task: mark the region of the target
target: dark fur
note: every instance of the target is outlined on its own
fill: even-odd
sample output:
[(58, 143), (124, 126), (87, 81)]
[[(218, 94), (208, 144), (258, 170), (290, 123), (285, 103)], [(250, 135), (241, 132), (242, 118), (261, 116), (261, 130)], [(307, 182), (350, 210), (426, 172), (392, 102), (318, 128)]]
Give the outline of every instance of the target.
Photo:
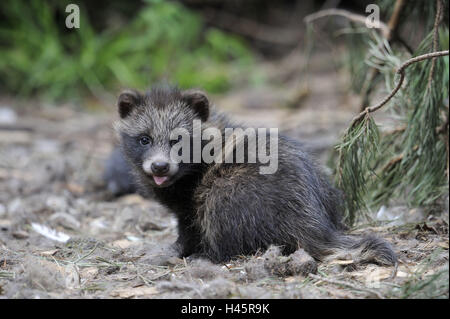
[[(340, 194), (325, 179), (298, 142), (283, 136), (279, 137), (278, 150), (279, 158), (278, 171), (271, 175), (260, 175), (258, 163), (228, 164), (189, 164), (181, 163), (174, 183), (164, 188), (154, 187), (152, 180), (142, 169), (143, 161), (154, 152), (154, 148), (164, 148), (164, 141), (169, 142), (167, 131), (179, 125), (184, 125), (192, 131), (191, 122), (193, 118), (203, 118), (205, 126), (213, 126), (222, 130), (226, 127), (236, 127), (224, 115), (210, 108), (206, 96), (194, 91), (182, 92), (174, 88), (158, 88), (136, 97), (137, 105), (120, 107), (123, 97), (119, 98), (119, 113), (124, 115), (117, 125), (117, 131), (121, 137), (123, 150), (132, 165), (138, 183), (145, 188), (152, 188), (157, 199), (175, 213), (178, 219), (179, 238), (175, 244), (181, 257), (196, 253), (205, 255), (215, 262), (222, 262), (239, 255), (252, 254), (271, 245), (281, 245), (287, 255), (301, 247), (317, 260), (325, 260), (327, 256), (353, 258), (362, 262), (373, 262), (389, 265), (396, 263), (396, 256), (387, 242), (372, 236), (363, 238), (344, 235), (340, 212)], [(143, 132), (155, 137), (154, 147), (142, 148), (136, 139)], [(155, 118), (166, 123), (155, 123)]]

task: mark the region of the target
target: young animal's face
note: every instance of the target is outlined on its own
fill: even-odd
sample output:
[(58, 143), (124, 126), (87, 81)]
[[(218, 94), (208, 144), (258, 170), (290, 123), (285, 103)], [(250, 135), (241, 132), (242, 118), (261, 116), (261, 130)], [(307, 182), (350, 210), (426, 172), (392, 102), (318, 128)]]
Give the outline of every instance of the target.
[(171, 159), (170, 153), (173, 145), (181, 140), (173, 138), (172, 132), (176, 129), (185, 129), (192, 138), (194, 120), (207, 120), (209, 113), (208, 100), (204, 94), (198, 91), (186, 91), (182, 92), (175, 89), (155, 89), (144, 95), (136, 91), (125, 91), (119, 96), (118, 106), (121, 119), (116, 127), (122, 140), (122, 146), (126, 155), (140, 175), (145, 177), (147, 182), (154, 187), (167, 187), (176, 182), (179, 178), (188, 174), (196, 168), (193, 164), (177, 162)]

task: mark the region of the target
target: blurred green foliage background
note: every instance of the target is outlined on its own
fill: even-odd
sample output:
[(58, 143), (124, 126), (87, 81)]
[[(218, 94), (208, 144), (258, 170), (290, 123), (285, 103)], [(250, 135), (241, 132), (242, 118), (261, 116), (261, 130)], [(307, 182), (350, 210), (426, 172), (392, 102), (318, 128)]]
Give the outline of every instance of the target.
[[(71, 1), (19, 0), (7, 0), (2, 3), (2, 12), (0, 16), (0, 90), (7, 94), (28, 98), (36, 96), (52, 100), (82, 99), (86, 96), (102, 97), (125, 87), (144, 89), (156, 81), (175, 83), (183, 88), (192, 87), (202, 88), (212, 93), (224, 92), (232, 87), (252, 80), (254, 73), (254, 56), (242, 39), (213, 28), (207, 28), (201, 17), (179, 3), (162, 0), (148, 0), (141, 2), (139, 8), (131, 15), (121, 19), (112, 17), (104, 28), (93, 27), (100, 21), (91, 21), (99, 18), (102, 12), (91, 12), (87, 15), (87, 4), (80, 1), (76, 2), (80, 8), (80, 29), (67, 29), (65, 25), (66, 7)], [(116, 0), (110, 3), (117, 5)]]

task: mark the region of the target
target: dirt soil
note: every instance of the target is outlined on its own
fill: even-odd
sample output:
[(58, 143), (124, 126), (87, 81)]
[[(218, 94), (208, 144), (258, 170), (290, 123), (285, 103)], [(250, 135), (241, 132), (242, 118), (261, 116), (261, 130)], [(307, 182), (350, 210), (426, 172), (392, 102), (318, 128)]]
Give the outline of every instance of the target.
[[(218, 265), (202, 259), (171, 259), (162, 267), (150, 262), (176, 239), (176, 219), (155, 201), (133, 194), (114, 199), (105, 191), (102, 177), (104, 162), (116, 141), (111, 123), (117, 118), (115, 108), (111, 106), (95, 111), (76, 111), (69, 105), (48, 106), (36, 105), (30, 100), (24, 108), (14, 108), (18, 117), (11, 127), (0, 129), (0, 298), (449, 298), (448, 248), (448, 206), (431, 214), (398, 204), (385, 207), (374, 215), (376, 223), (361, 223), (352, 233), (375, 233), (392, 243), (400, 259), (396, 275), (393, 279), (394, 267), (381, 267), (374, 265), (355, 265), (352, 260), (337, 260), (328, 264), (316, 263), (300, 250), (290, 256), (281, 256), (277, 248), (273, 247), (263, 254), (241, 257), (227, 263)], [(291, 84), (236, 91), (224, 96), (212, 97), (218, 106), (232, 114), (235, 118), (251, 124), (278, 127), (287, 134), (302, 140), (321, 164), (325, 165), (340, 135), (358, 108), (358, 99), (348, 93), (348, 77), (324, 66), (322, 56), (311, 61), (311, 69), (315, 70), (306, 82), (290, 80)], [(290, 72), (282, 74), (276, 72), (295, 57), (277, 64), (261, 66), (282, 83)], [(0, 103), (4, 107), (14, 107), (17, 101), (9, 99)], [(290, 65), (300, 65), (301, 56), (297, 62)]]

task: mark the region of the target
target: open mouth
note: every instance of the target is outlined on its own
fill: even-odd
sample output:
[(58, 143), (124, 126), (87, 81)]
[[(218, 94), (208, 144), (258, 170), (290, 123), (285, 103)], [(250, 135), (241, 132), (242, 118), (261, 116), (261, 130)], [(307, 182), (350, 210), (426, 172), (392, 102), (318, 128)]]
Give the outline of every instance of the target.
[(153, 177), (154, 181), (156, 184), (156, 185), (160, 186), (164, 184), (169, 178), (168, 176), (156, 176), (154, 175)]

